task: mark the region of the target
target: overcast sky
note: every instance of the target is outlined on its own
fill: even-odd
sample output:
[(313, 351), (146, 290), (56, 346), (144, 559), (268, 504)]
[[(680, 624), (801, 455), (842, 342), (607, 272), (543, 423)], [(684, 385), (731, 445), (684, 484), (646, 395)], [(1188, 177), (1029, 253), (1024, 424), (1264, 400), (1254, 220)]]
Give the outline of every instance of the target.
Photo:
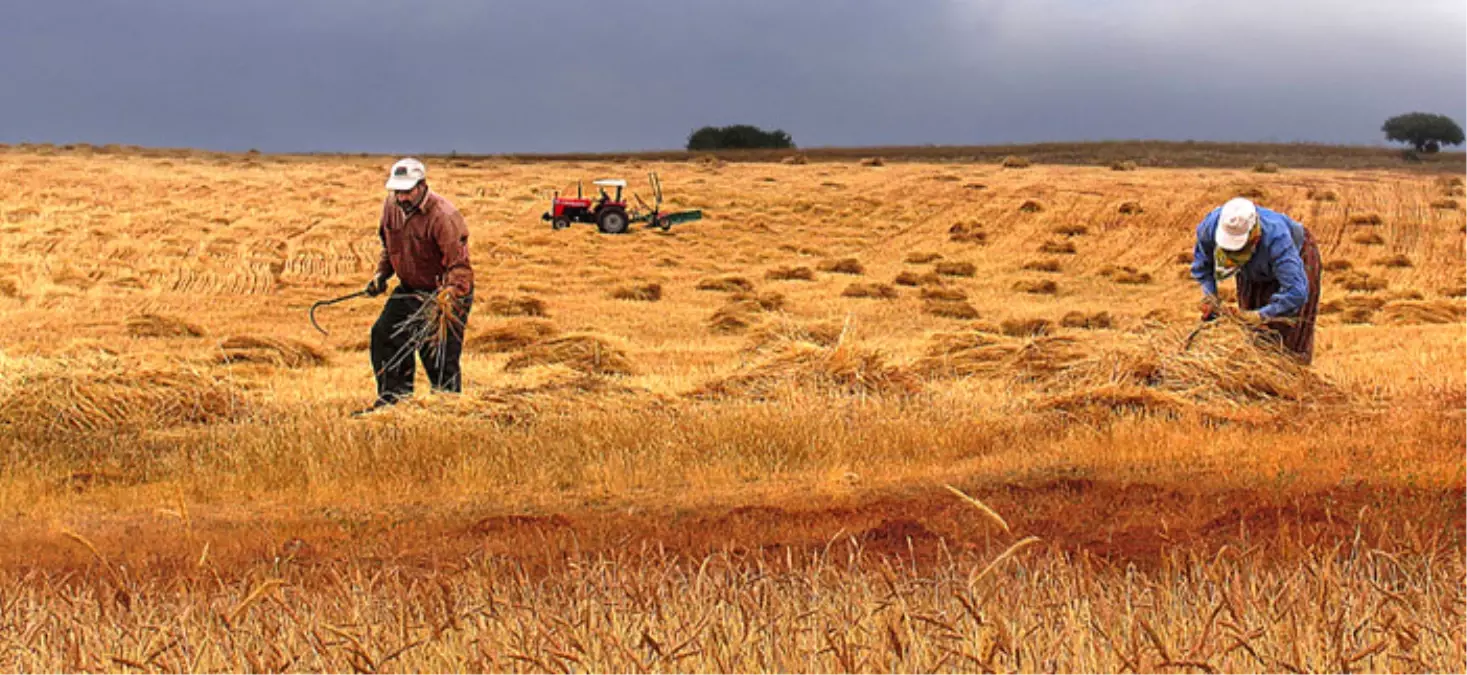
[(1467, 118), (1467, 4), (1460, 0), (486, 0), (0, 0), (0, 93), (0, 142), (111, 143), (232, 150), (502, 153), (681, 148), (689, 132), (702, 125), (744, 123), (787, 130), (801, 146), (966, 144), (1139, 138), (1384, 144), (1379, 125), (1392, 114), (1418, 110)]

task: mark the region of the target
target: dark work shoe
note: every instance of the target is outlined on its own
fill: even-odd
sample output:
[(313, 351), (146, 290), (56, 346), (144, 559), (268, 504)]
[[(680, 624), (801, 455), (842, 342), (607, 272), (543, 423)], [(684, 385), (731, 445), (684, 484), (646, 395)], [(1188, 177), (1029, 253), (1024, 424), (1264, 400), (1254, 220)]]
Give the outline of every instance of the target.
[(360, 417), (365, 416), (391, 406), (395, 402), (384, 399), (378, 399), (369, 407), (355, 411), (351, 413), (351, 417)]

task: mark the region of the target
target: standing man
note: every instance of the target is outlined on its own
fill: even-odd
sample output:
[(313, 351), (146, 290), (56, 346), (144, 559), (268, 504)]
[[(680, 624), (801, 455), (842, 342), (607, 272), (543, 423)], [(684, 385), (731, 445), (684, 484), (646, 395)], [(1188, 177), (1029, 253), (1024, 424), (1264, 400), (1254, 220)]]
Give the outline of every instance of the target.
[[(1203, 320), (1213, 320), (1220, 311), (1235, 316), (1272, 334), (1305, 365), (1312, 362), (1315, 326), (1320, 294), (1321, 264), (1320, 253), (1311, 234), (1301, 224), (1285, 215), (1256, 205), (1245, 198), (1234, 198), (1210, 213), (1197, 227), (1192, 275), (1200, 284), (1204, 297), (1202, 303)], [(1217, 295), (1217, 282), (1237, 278), (1237, 309), (1223, 306)]]
[(377, 383), (377, 399), (371, 407), (359, 412), (369, 412), (410, 397), (414, 390), (415, 360), (410, 342), (415, 327), (405, 325), (434, 294), (445, 288), (454, 294), (461, 309), (455, 331), (451, 330), (444, 344), (425, 344), (418, 350), (433, 391), (462, 392), (460, 364), (463, 336), (473, 298), (473, 271), (469, 259), (467, 226), (463, 217), (449, 200), (429, 189), (424, 164), (415, 158), (404, 158), (393, 165), (385, 187), (392, 193), (384, 203), (379, 226), (379, 237), (383, 246), (377, 271), (365, 290), (373, 298), (386, 292), (388, 280), (395, 275), (400, 279), (371, 330), (370, 356)]

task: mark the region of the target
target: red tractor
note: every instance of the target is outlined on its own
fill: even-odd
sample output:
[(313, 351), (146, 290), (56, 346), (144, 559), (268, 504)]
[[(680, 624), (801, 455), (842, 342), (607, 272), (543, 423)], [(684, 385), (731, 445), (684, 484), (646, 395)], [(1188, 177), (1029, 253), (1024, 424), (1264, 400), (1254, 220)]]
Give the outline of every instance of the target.
[[(660, 181), (655, 173), (650, 173), (649, 178), (656, 204), (649, 206), (638, 197), (634, 196), (641, 208), (629, 211), (624, 196), (626, 181), (622, 179), (603, 179), (592, 181), (598, 188), (598, 196), (593, 199), (584, 196), (581, 183), (577, 183), (577, 197), (560, 197), (558, 193), (553, 196), (551, 210), (541, 215), (543, 220), (550, 221), (554, 230), (566, 229), (575, 222), (596, 224), (600, 232), (608, 234), (620, 234), (626, 232), (632, 222), (645, 222), (648, 227), (657, 227), (666, 231), (675, 223), (688, 222), (701, 219), (702, 213), (698, 210), (666, 213), (661, 213), (662, 193)], [(606, 188), (615, 188), (615, 194), (609, 194)]]

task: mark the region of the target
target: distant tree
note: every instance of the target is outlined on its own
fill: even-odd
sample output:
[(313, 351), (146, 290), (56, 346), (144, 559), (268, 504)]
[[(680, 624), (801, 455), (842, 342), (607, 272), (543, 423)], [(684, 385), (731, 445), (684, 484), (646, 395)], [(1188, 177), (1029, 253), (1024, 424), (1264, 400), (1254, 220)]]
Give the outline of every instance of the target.
[(733, 125), (724, 127), (706, 126), (696, 130), (689, 135), (686, 148), (691, 151), (727, 149), (759, 149), (764, 148), (787, 149), (796, 147), (791, 136), (785, 131), (778, 129), (767, 131), (751, 125)]
[(1382, 127), (1388, 141), (1410, 143), (1416, 151), (1430, 153), (1437, 152), (1442, 144), (1451, 145), (1459, 145), (1464, 143), (1464, 133), (1461, 127), (1450, 118), (1443, 115), (1414, 112), (1389, 118)]

